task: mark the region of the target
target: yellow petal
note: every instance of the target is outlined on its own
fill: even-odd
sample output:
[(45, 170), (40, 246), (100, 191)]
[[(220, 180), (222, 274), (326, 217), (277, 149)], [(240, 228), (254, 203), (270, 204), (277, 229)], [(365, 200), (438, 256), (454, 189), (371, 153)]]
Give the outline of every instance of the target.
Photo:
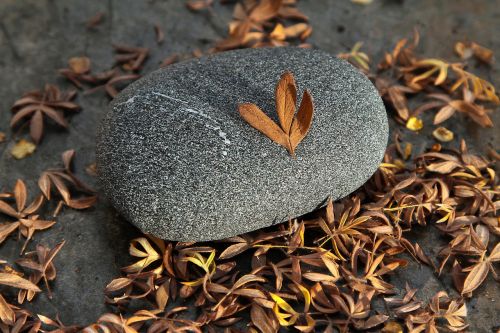
[(36, 149), (36, 145), (33, 143), (29, 141), (22, 139), (21, 138), (14, 146), (11, 151), (12, 156), (17, 159), (22, 159), (32, 154)]
[(414, 131), (418, 131), (422, 129), (423, 127), (423, 122), (420, 118), (414, 117), (410, 117), (407, 122), (406, 127), (411, 130)]

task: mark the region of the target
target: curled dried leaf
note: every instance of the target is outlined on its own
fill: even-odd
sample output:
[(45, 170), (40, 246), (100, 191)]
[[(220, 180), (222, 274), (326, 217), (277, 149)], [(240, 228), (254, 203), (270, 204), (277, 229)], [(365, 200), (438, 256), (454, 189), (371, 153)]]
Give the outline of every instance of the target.
[(444, 127), (439, 127), (433, 131), (433, 136), (438, 140), (442, 142), (449, 142), (453, 140), (454, 138), (454, 133), (446, 128)]

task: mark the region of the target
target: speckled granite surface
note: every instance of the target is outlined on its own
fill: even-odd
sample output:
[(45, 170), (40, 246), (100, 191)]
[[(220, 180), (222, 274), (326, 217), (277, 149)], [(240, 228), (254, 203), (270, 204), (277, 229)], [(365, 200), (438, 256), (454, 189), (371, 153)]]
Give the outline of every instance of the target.
[[(97, 161), (102, 188), (113, 205), (130, 221), (144, 231), (166, 239), (190, 241), (219, 239), (268, 226), (311, 211), (330, 196), (336, 199), (351, 193), (365, 182), (376, 169), (385, 151), (388, 134), (386, 111), (375, 89), (366, 77), (346, 62), (321, 51), (295, 48), (235, 50), (182, 63), (155, 72), (129, 86), (112, 104), (103, 122), (98, 140)], [(287, 151), (248, 125), (237, 113), (237, 103), (253, 102), (275, 119), (274, 92), (275, 84), (286, 69), (294, 73), (301, 97), (302, 89), (309, 89), (315, 101), (315, 116), (310, 132), (297, 149), (297, 160), (290, 157)]]

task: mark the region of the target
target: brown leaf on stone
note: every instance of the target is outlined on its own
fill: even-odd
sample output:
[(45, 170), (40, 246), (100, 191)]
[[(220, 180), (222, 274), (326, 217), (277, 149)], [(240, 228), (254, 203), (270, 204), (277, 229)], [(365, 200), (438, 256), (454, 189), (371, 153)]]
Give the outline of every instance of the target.
[(314, 111), (314, 107), (312, 97), (307, 89), (303, 95), (301, 103), (298, 111), (296, 116), (293, 121), (290, 136), (290, 143), (292, 156), (294, 153), (295, 149), (298, 145), (306, 136), (312, 124), (313, 117)]
[(305, 138), (312, 124), (314, 108), (312, 97), (308, 91), (304, 92), (298, 112), (296, 114), (296, 87), (293, 75), (289, 72), (285, 72), (281, 77), (275, 89), (275, 97), (276, 109), (281, 127), (279, 126), (261, 110), (255, 105), (250, 103), (240, 104), (239, 109), (240, 114), (251, 126), (255, 128), (275, 142), (286, 148), (293, 157), (295, 154), (295, 149), (300, 142)]
[(277, 112), (281, 127), (287, 135), (289, 135), (292, 123), (296, 109), (297, 91), (295, 81), (292, 73), (287, 71), (281, 77), (277, 85), (276, 84), (275, 94), (276, 112)]
[(288, 138), (285, 132), (270, 118), (259, 108), (254, 104), (249, 103), (239, 104), (239, 112), (242, 118), (253, 127), (265, 135), (273, 141), (283, 146), (289, 150), (291, 150), (289, 144)]

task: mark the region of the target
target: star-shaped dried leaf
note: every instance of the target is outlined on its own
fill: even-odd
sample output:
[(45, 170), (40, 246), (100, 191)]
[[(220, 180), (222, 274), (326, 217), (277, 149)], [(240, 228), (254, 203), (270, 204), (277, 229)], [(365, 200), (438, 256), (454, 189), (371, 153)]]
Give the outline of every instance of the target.
[(75, 111), (79, 109), (79, 106), (71, 101), (75, 96), (75, 92), (71, 91), (63, 93), (55, 85), (47, 84), (43, 91), (38, 90), (27, 93), (13, 104), (12, 109), (13, 115), (10, 124), (12, 128), (21, 123), (26, 118), (30, 117), (30, 134), (35, 143), (39, 143), (43, 135), (44, 123), (44, 117), (48, 117), (60, 126), (67, 128), (68, 124), (64, 116), (64, 111)]
[(440, 108), (439, 109), (434, 118), (434, 124), (436, 125), (445, 121), (455, 114), (455, 112), (462, 112), (468, 116), (482, 127), (493, 127), (492, 119), (487, 115), (490, 111), (486, 109), (481, 105), (475, 103), (475, 96), (471, 91), (464, 88), (463, 91), (463, 99), (454, 99), (446, 94), (430, 94), (427, 96), (435, 100), (424, 104), (415, 110), (415, 114), (421, 113), (428, 110)]
[[(43, 195), (40, 195), (27, 206), (26, 205), (28, 196), (25, 182), (18, 178), (15, 185), (12, 193), (0, 193), (0, 213), (4, 214), (18, 220), (14, 222), (5, 222), (0, 225), (0, 244), (14, 231), (23, 224), (23, 220), (26, 218), (32, 218), (28, 215), (35, 214), (40, 209), (44, 202)], [(10, 203), (9, 203), (13, 198), (15, 202), (15, 207), (12, 207)]]
[(462, 292), (461, 290), (462, 295), (467, 294), (478, 288), (486, 278), (490, 270), (496, 275), (492, 263), (500, 261), (500, 243), (497, 243), (493, 250), (491, 252), (489, 256), (483, 255), (483, 256), (478, 263), (470, 267), (463, 269), (464, 272), (468, 272), (467, 276), (464, 282), (464, 286)]
[[(50, 201), (52, 197), (52, 192), (57, 193), (62, 199), (61, 203), (63, 203), (69, 207), (75, 209), (84, 209), (92, 207), (96, 203), (97, 199), (93, 190), (77, 178), (71, 170), (71, 164), (75, 154), (75, 150), (70, 150), (63, 152), (62, 157), (64, 167), (60, 168), (48, 169), (41, 174), (38, 180), (38, 184), (44, 196)], [(72, 195), (76, 193), (85, 195), (75, 199)], [(61, 208), (59, 205), (53, 215), (56, 216)]]
[[(66, 241), (62, 241), (55, 246), (54, 248), (50, 249), (49, 248), (39, 244), (34, 252), (27, 253), (25, 258), (18, 259), (16, 263), (24, 267), (34, 271), (30, 276), (29, 280), (36, 285), (43, 279), (46, 286), (49, 298), (52, 298), (51, 288), (50, 290), (49, 281), (56, 279), (56, 270), (53, 261), (55, 257), (64, 245)], [(29, 302), (32, 300), (35, 294), (33, 290), (23, 290), (19, 292), (18, 299), (19, 303), (21, 303), (27, 298)]]
[(357, 42), (353, 47), (348, 53), (342, 53), (338, 54), (339, 59), (340, 58), (345, 59), (357, 67), (366, 72), (370, 71), (369, 62), (370, 64), (370, 59), (366, 53), (360, 51), (361, 48), (363, 44), (362, 42)]
[(23, 253), (28, 243), (32, 238), (35, 231), (48, 229), (56, 223), (55, 221), (40, 220), (38, 215), (32, 215), (27, 218), (23, 218), (19, 219), (20, 227), (21, 234), (27, 238), (21, 250), (21, 254)]
[(115, 44), (113, 47), (117, 53), (115, 57), (115, 61), (122, 66), (123, 69), (129, 71), (137, 71), (141, 68), (149, 53), (149, 49), (142, 47), (133, 47), (125, 45), (119, 45)]

